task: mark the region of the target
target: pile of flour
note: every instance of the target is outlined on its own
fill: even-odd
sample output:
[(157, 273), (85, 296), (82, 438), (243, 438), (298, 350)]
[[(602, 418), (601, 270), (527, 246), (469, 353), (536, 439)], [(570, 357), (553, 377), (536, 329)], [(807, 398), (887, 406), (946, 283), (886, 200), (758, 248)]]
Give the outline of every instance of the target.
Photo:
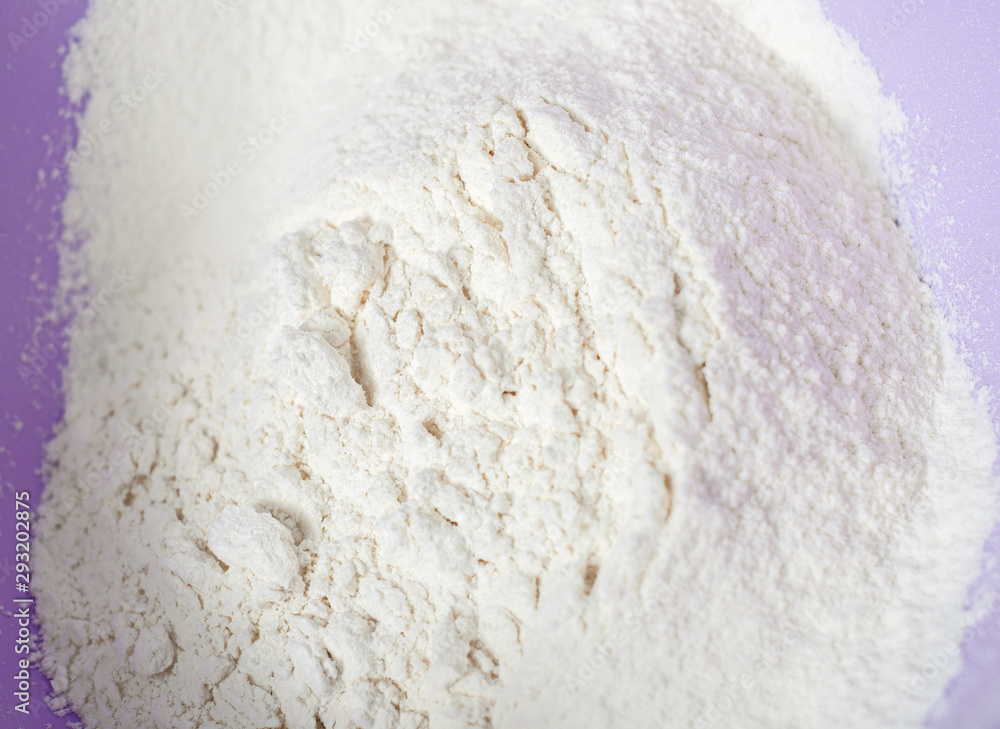
[[(150, 67), (161, 84), (74, 163), (64, 219), (79, 241), (64, 252), (65, 290), (97, 286), (123, 265), (135, 278), (71, 344), (65, 424), (52, 443), (34, 579), (54, 706), (74, 709), (88, 727), (356, 729), (495, 727), (916, 727), (960, 665), (957, 658), (925, 677), (924, 666), (962, 636), (963, 606), (995, 508), (993, 431), (971, 394), (862, 135), (841, 124), (829, 95), (804, 79), (836, 76), (850, 52), (818, 24), (811, 77), (739, 22), (743, 9), (692, 1), (297, 3), (292, 7), (258, 0), (156, 4), (94, 0), (65, 68), (72, 99), (90, 98), (80, 126), (93, 128)], [(871, 109), (883, 104), (865, 75), (850, 100)], [(767, 28), (798, 28), (775, 1)]]

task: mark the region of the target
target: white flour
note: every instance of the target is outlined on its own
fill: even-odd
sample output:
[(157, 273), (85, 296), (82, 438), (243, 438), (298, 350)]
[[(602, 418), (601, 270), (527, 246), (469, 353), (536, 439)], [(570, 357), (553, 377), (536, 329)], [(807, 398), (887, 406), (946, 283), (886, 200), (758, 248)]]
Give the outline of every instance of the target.
[[(849, 132), (824, 107), (850, 96), (812, 88), (716, 5), (670, 0), (651, 3), (413, 2), (364, 6), (305, 1), (292, 10), (261, 2), (146, 4), (96, 0), (67, 67), (71, 95), (92, 94), (82, 125), (99, 120), (136, 68), (162, 63), (163, 85), (76, 166), (65, 219), (88, 243), (66, 259), (67, 287), (125, 265), (137, 280), (72, 341), (65, 427), (53, 442), (35, 583), (46, 646), (42, 664), (60, 695), (91, 727), (508, 727), (916, 727), (959, 664), (938, 671), (920, 692), (901, 693), (905, 681), (960, 634), (964, 603), (994, 511), (993, 432), (974, 400), (873, 168), (872, 123)], [(831, 78), (849, 55), (815, 28), (816, 55), (802, 78)], [(869, 74), (852, 101), (880, 106)]]

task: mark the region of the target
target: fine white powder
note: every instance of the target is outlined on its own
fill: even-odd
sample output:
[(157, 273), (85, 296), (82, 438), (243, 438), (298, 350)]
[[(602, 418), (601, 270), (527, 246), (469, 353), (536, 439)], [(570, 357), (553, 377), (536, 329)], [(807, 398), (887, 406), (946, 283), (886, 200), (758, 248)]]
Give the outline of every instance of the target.
[[(888, 109), (862, 68), (855, 91), (814, 86), (844, 68), (828, 26), (800, 24), (786, 1), (726, 10), (704, 1), (335, 3), (191, 2), (164, 4), (94, 0), (65, 67), (71, 98), (90, 97), (80, 127), (97, 130), (117, 99), (152, 72), (159, 81), (123, 119), (74, 158), (65, 222), (83, 244), (64, 253), (66, 288), (101, 285), (123, 265), (135, 278), (71, 343), (65, 423), (52, 443), (34, 579), (54, 706), (74, 709), (89, 727), (356, 729), (918, 726), (961, 662), (921, 673), (927, 662), (961, 640), (966, 598), (995, 509), (994, 435), (969, 386), (880, 181), (871, 125), (845, 126), (845, 104)], [(804, 42), (782, 57), (779, 29), (814, 32), (813, 56)]]

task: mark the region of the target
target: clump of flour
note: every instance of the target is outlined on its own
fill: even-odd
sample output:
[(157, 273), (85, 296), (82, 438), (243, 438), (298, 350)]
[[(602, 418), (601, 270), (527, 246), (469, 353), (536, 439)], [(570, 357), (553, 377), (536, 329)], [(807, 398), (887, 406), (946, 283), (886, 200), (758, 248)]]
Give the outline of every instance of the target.
[[(910, 682), (931, 655), (961, 636), (962, 608), (994, 510), (992, 430), (974, 401), (872, 165), (796, 72), (716, 5), (675, 0), (652, 3), (410, 2), (385, 19), (382, 6), (305, 2), (295, 13), (260, 2), (238, 3), (220, 18), (207, 3), (172, 8), (95, 1), (67, 65), (70, 94), (92, 96), (81, 124), (95, 123), (126, 72), (155, 52), (170, 66), (160, 91), (75, 171), (65, 219), (87, 242), (66, 256), (67, 273), (100, 283), (106, 260), (127, 265), (138, 277), (96, 324), (75, 335), (68, 369), (66, 423), (52, 444), (35, 582), (45, 641), (43, 669), (88, 726), (358, 728), (696, 726), (915, 727), (959, 665), (946, 667), (916, 693)], [(344, 54), (342, 44), (373, 21), (381, 28), (361, 53)], [(261, 130), (280, 112), (288, 128), (266, 145)], [(200, 193), (213, 200), (194, 216), (180, 212)], [(113, 56), (103, 50), (127, 26)]]

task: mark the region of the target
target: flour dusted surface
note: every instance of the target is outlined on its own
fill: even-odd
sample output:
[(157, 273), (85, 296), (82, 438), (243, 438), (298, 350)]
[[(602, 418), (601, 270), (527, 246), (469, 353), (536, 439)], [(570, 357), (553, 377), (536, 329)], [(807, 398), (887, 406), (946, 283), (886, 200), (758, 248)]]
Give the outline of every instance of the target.
[[(927, 290), (878, 183), (794, 72), (712, 5), (666, 0), (654, 3), (578, 4), (558, 12), (540, 3), (410, 3), (361, 54), (343, 55), (336, 42), (368, 18), (334, 4), (304, 3), (302, 17), (247, 1), (225, 19), (185, 3), (170, 19), (128, 3), (141, 28), (113, 62), (95, 51), (120, 21), (98, 0), (68, 68), (77, 90), (90, 89), (92, 108), (114, 91), (111, 69), (161, 48), (177, 66), (151, 107), (77, 169), (65, 217), (91, 238), (66, 260), (96, 280), (110, 258), (142, 273), (101, 322), (75, 339), (67, 379), (67, 423), (54, 442), (35, 582), (46, 645), (43, 667), (88, 726), (191, 727), (405, 727), (916, 726), (951, 674), (943, 670), (921, 696), (901, 698), (900, 687), (941, 645), (960, 638), (961, 609), (993, 511), (991, 431), (967, 392)], [(291, 105), (288, 133), (204, 212), (186, 222), (177, 208), (226, 161), (227, 149), (286, 102)], [(176, 147), (187, 144), (162, 174), (136, 151)], [(214, 124), (190, 109), (220, 98), (231, 114)], [(195, 74), (205, 47), (227, 47), (204, 78)], [(139, 422), (142, 438), (120, 436)]]

